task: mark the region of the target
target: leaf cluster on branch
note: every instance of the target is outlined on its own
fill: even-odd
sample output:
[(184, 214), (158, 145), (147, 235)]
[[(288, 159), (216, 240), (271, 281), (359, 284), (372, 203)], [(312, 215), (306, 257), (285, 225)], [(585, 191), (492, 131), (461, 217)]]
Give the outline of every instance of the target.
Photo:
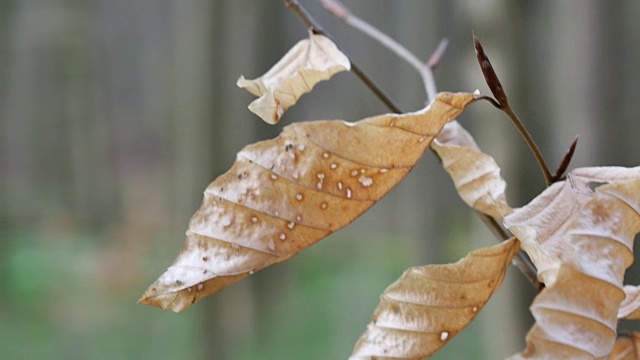
[[(473, 250), (457, 263), (412, 267), (384, 291), (371, 321), (353, 349), (351, 359), (425, 359), (442, 347), (471, 322), (502, 283), (509, 264), (515, 263), (541, 289), (530, 307), (536, 322), (527, 335), (527, 347), (512, 359), (586, 358), (638, 359), (638, 334), (617, 335), (619, 318), (636, 319), (640, 316), (640, 288), (623, 284), (624, 273), (633, 261), (633, 239), (640, 230), (640, 168), (602, 167), (579, 168), (565, 173), (576, 143), (553, 175), (547, 167), (530, 135), (516, 116), (482, 46), (474, 35), (478, 60), (495, 99), (475, 93), (429, 93), (430, 103), (416, 112), (382, 114), (351, 123), (339, 120), (302, 122), (286, 126), (277, 138), (252, 144), (239, 151), (234, 166), (207, 186), (202, 204), (190, 221), (184, 246), (172, 265), (147, 289), (138, 302), (178, 312), (265, 267), (286, 260), (330, 234), (346, 226), (370, 208), (406, 176), (429, 147), (436, 153), (464, 202), (483, 217), (501, 241), (493, 246)], [(270, 124), (276, 124), (288, 108), (318, 83), (340, 72), (358, 69), (296, 1), (285, 2), (309, 26), (309, 38), (298, 43), (267, 73), (255, 80), (239, 79), (237, 84), (258, 97), (248, 108)], [(505, 193), (506, 183), (494, 158), (482, 152), (471, 135), (455, 120), (470, 104), (487, 99), (515, 122), (537, 159), (549, 187), (521, 209), (509, 206)], [(436, 89), (429, 74), (442, 55), (442, 48), (431, 61), (420, 63), (411, 53), (376, 30), (372, 31), (338, 2), (325, 0), (324, 5), (349, 24), (361, 29), (413, 64), (425, 79), (425, 90)], [(388, 103), (382, 92), (372, 84), (367, 84)]]

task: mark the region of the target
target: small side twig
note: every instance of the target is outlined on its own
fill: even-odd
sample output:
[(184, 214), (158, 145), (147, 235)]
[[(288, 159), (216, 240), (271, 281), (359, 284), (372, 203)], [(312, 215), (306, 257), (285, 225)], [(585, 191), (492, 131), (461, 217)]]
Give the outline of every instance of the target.
[(576, 137), (565, 154), (559, 165), (557, 169), (554, 173), (552, 177), (552, 182), (556, 182), (563, 179), (566, 171), (573, 157), (578, 140), (577, 135)]
[[(329, 11), (344, 22), (374, 39), (397, 55), (406, 61), (412, 66), (417, 69), (423, 80), (428, 100), (430, 102), (434, 99), (437, 92), (431, 66), (427, 63), (425, 63), (399, 43), (367, 22), (352, 14), (349, 9), (337, 0), (321, 0), (322, 5)], [(444, 52), (440, 45), (432, 56), (432, 59), (435, 54), (434, 67)], [(444, 46), (446, 49), (446, 42)]]
[(425, 64), (431, 71), (435, 70), (435, 69), (440, 62), (445, 53), (449, 43), (447, 39), (442, 39), (428, 60)]
[[(315, 20), (297, 0), (284, 0), (286, 7), (301, 20), (305, 27), (315, 34), (323, 35), (335, 41), (332, 36), (319, 25)], [(364, 84), (394, 113), (401, 113), (401, 111), (389, 97), (353, 62), (351, 58), (347, 56), (350, 60), (351, 64), (351, 68), (355, 75), (359, 77)]]
[(524, 125), (512, 108), (509, 103), (506, 94), (492, 65), (477, 37), (474, 31), (473, 36), (474, 44), (478, 61), (485, 78), (486, 82), (500, 107), (500, 108), (512, 121), (526, 142), (533, 154), (543, 174), (547, 187), (553, 182), (553, 178), (549, 169), (537, 145)]

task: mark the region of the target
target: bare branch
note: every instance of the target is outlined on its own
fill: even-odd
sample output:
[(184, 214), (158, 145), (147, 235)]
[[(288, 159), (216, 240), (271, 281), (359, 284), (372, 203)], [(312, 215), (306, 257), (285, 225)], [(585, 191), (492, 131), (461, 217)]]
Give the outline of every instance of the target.
[[(326, 9), (349, 25), (362, 32), (386, 47), (398, 56), (407, 62), (418, 71), (422, 78), (429, 103), (434, 99), (437, 92), (431, 66), (426, 64), (401, 44), (386, 34), (362, 19), (354, 15), (341, 3), (337, 0), (321, 0), (321, 2)], [(439, 47), (436, 51), (443, 51)]]

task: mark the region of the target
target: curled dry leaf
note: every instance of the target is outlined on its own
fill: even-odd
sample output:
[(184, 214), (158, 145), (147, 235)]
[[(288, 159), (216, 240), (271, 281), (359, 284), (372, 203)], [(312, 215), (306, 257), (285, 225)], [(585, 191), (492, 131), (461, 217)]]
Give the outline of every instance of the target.
[(625, 298), (621, 304), (618, 313), (618, 318), (635, 319), (640, 319), (640, 287), (636, 286), (624, 285)]
[[(615, 342), (618, 309), (625, 296), (622, 285), (625, 270), (633, 261), (633, 239), (640, 229), (640, 179), (636, 170), (635, 179), (621, 180), (597, 187), (594, 193), (585, 194), (589, 199), (567, 219), (568, 224), (560, 226), (552, 219), (548, 219), (547, 226), (558, 226), (551, 229), (544, 227), (534, 229), (539, 233), (562, 232), (553, 235), (563, 241), (568, 255), (561, 255), (560, 265), (554, 269), (550, 269), (544, 278), (547, 286), (536, 298), (531, 307), (536, 323), (527, 335), (527, 347), (522, 353), (515, 355), (513, 359), (540, 358), (602, 359), (608, 356)], [(521, 216), (518, 211), (528, 212), (529, 205), (513, 213), (514, 216)], [(567, 182), (581, 182), (570, 174)], [(612, 177), (621, 176), (621, 171), (612, 170)], [(540, 219), (530, 219), (532, 223)], [(540, 248), (544, 250), (544, 243)]]
[(494, 218), (501, 219), (513, 211), (507, 203), (505, 192), (506, 183), (500, 175), (500, 168), (492, 157), (482, 152), (468, 132), (455, 120), (446, 125), (438, 136), (432, 143), (432, 147), (442, 160), (443, 166), (453, 179), (455, 186), (463, 201), (473, 208)]
[(640, 360), (640, 334), (634, 333), (627, 335), (619, 336), (615, 343), (612, 351), (609, 356), (609, 360)]
[(340, 121), (319, 121), (298, 123), (287, 126), (279, 137), (247, 146), (239, 152), (232, 168), (209, 185), (205, 191), (203, 203), (191, 219), (184, 248), (170, 268), (155, 282), (145, 292), (138, 302), (180, 312), (202, 297), (213, 293), (260, 269), (287, 259), (331, 233), (347, 225), (369, 208), (399, 182), (415, 165), (429, 145), (432, 139), (446, 123), (458, 115), (475, 99), (475, 95), (464, 93), (439, 93), (432, 104), (420, 111), (406, 114), (388, 114), (365, 119), (355, 123)]
[(284, 57), (262, 76), (253, 80), (247, 80), (241, 76), (237, 83), (239, 87), (243, 88), (259, 98), (253, 101), (249, 106), (250, 111), (254, 113), (270, 124), (276, 124), (287, 109), (296, 103), (303, 94), (311, 91), (315, 84), (323, 80), (327, 80), (336, 73), (350, 69), (350, 63), (348, 59), (329, 38), (322, 35), (310, 34), (310, 38), (298, 42)]
[(499, 244), (471, 251), (466, 257), (454, 264), (432, 265), (410, 268), (395, 282), (388, 287), (381, 296), (381, 301), (374, 313), (372, 321), (355, 346), (351, 359), (391, 358), (396, 359), (420, 359), (430, 356), (447, 343), (473, 320), (502, 282), (508, 267), (519, 248), (519, 243), (514, 237)]
[(553, 184), (546, 189), (526, 206), (517, 210), (504, 219), (504, 224), (522, 243), (522, 247), (528, 254), (538, 270), (538, 279), (549, 286), (553, 281), (553, 277), (560, 264), (565, 261), (572, 255), (574, 248), (567, 239), (568, 231), (581, 216), (579, 211), (594, 195), (593, 187), (612, 182), (625, 182), (640, 178), (640, 167), (631, 168), (613, 167), (592, 167), (575, 169), (567, 174), (567, 179)]

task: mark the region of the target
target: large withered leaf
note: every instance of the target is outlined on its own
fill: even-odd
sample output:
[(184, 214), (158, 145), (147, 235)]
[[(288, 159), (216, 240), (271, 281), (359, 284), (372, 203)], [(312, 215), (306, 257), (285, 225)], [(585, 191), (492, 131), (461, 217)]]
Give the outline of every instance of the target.
[(570, 227), (579, 220), (581, 215), (579, 211), (594, 195), (593, 187), (612, 182), (625, 182), (640, 178), (640, 167), (631, 168), (613, 167), (592, 167), (575, 169), (567, 174), (567, 180), (555, 183), (546, 189), (526, 206), (518, 209), (504, 219), (504, 224), (522, 243), (522, 247), (528, 254), (538, 270), (538, 278), (549, 286), (554, 280), (547, 277), (553, 276), (561, 264), (573, 254), (574, 249), (568, 240), (568, 232)]
[[(599, 186), (593, 193), (586, 195), (590, 198), (570, 217), (568, 225), (561, 227), (562, 234), (557, 234), (570, 255), (561, 258), (559, 267), (548, 270), (544, 278), (547, 286), (536, 298), (531, 307), (536, 323), (527, 335), (527, 347), (522, 353), (515, 355), (513, 359), (542, 358), (600, 359), (608, 356), (615, 342), (619, 306), (625, 296), (622, 286), (624, 272), (633, 260), (633, 239), (640, 229), (640, 179), (622, 180)], [(558, 225), (549, 220), (551, 226)], [(549, 229), (539, 229), (547, 233)]]
[(412, 169), (444, 124), (457, 116), (475, 99), (475, 95), (466, 93), (440, 93), (429, 107), (415, 113), (382, 115), (351, 123), (337, 120), (298, 123), (287, 126), (279, 137), (247, 146), (238, 153), (236, 161), (230, 170), (211, 183), (205, 191), (203, 203), (191, 219), (184, 247), (171, 267), (147, 289), (138, 302), (176, 311), (182, 311), (204, 296), (214, 293), (250, 274), (265, 267), (285, 260), (331, 233), (347, 225), (369, 208), (392, 188)]
[(248, 80), (241, 76), (237, 83), (239, 87), (243, 88), (259, 98), (253, 101), (249, 106), (250, 111), (254, 113), (270, 124), (274, 124), (278, 122), (285, 111), (297, 102), (300, 96), (310, 91), (320, 81), (327, 80), (336, 73), (350, 69), (350, 63), (348, 59), (328, 37), (310, 33), (309, 39), (302, 40), (289, 50), (286, 55), (267, 72), (259, 78), (252, 80)]
[(492, 157), (482, 152), (470, 134), (455, 120), (446, 125), (433, 142), (432, 147), (442, 160), (444, 168), (450, 175), (458, 192), (465, 203), (477, 210), (497, 219), (501, 219), (513, 211), (507, 202), (505, 193), (506, 183), (500, 175), (500, 168)]
[(467, 325), (475, 317), (502, 282), (508, 267), (519, 248), (519, 242), (513, 238), (496, 245), (471, 251), (466, 257), (454, 264), (432, 265), (410, 268), (395, 282), (388, 287), (381, 296), (381, 301), (374, 313), (372, 321), (357, 343), (350, 359), (421, 359), (429, 356), (445, 345)]
[(618, 337), (611, 353), (609, 356), (609, 360), (640, 360), (640, 334), (636, 333), (631, 334)]

